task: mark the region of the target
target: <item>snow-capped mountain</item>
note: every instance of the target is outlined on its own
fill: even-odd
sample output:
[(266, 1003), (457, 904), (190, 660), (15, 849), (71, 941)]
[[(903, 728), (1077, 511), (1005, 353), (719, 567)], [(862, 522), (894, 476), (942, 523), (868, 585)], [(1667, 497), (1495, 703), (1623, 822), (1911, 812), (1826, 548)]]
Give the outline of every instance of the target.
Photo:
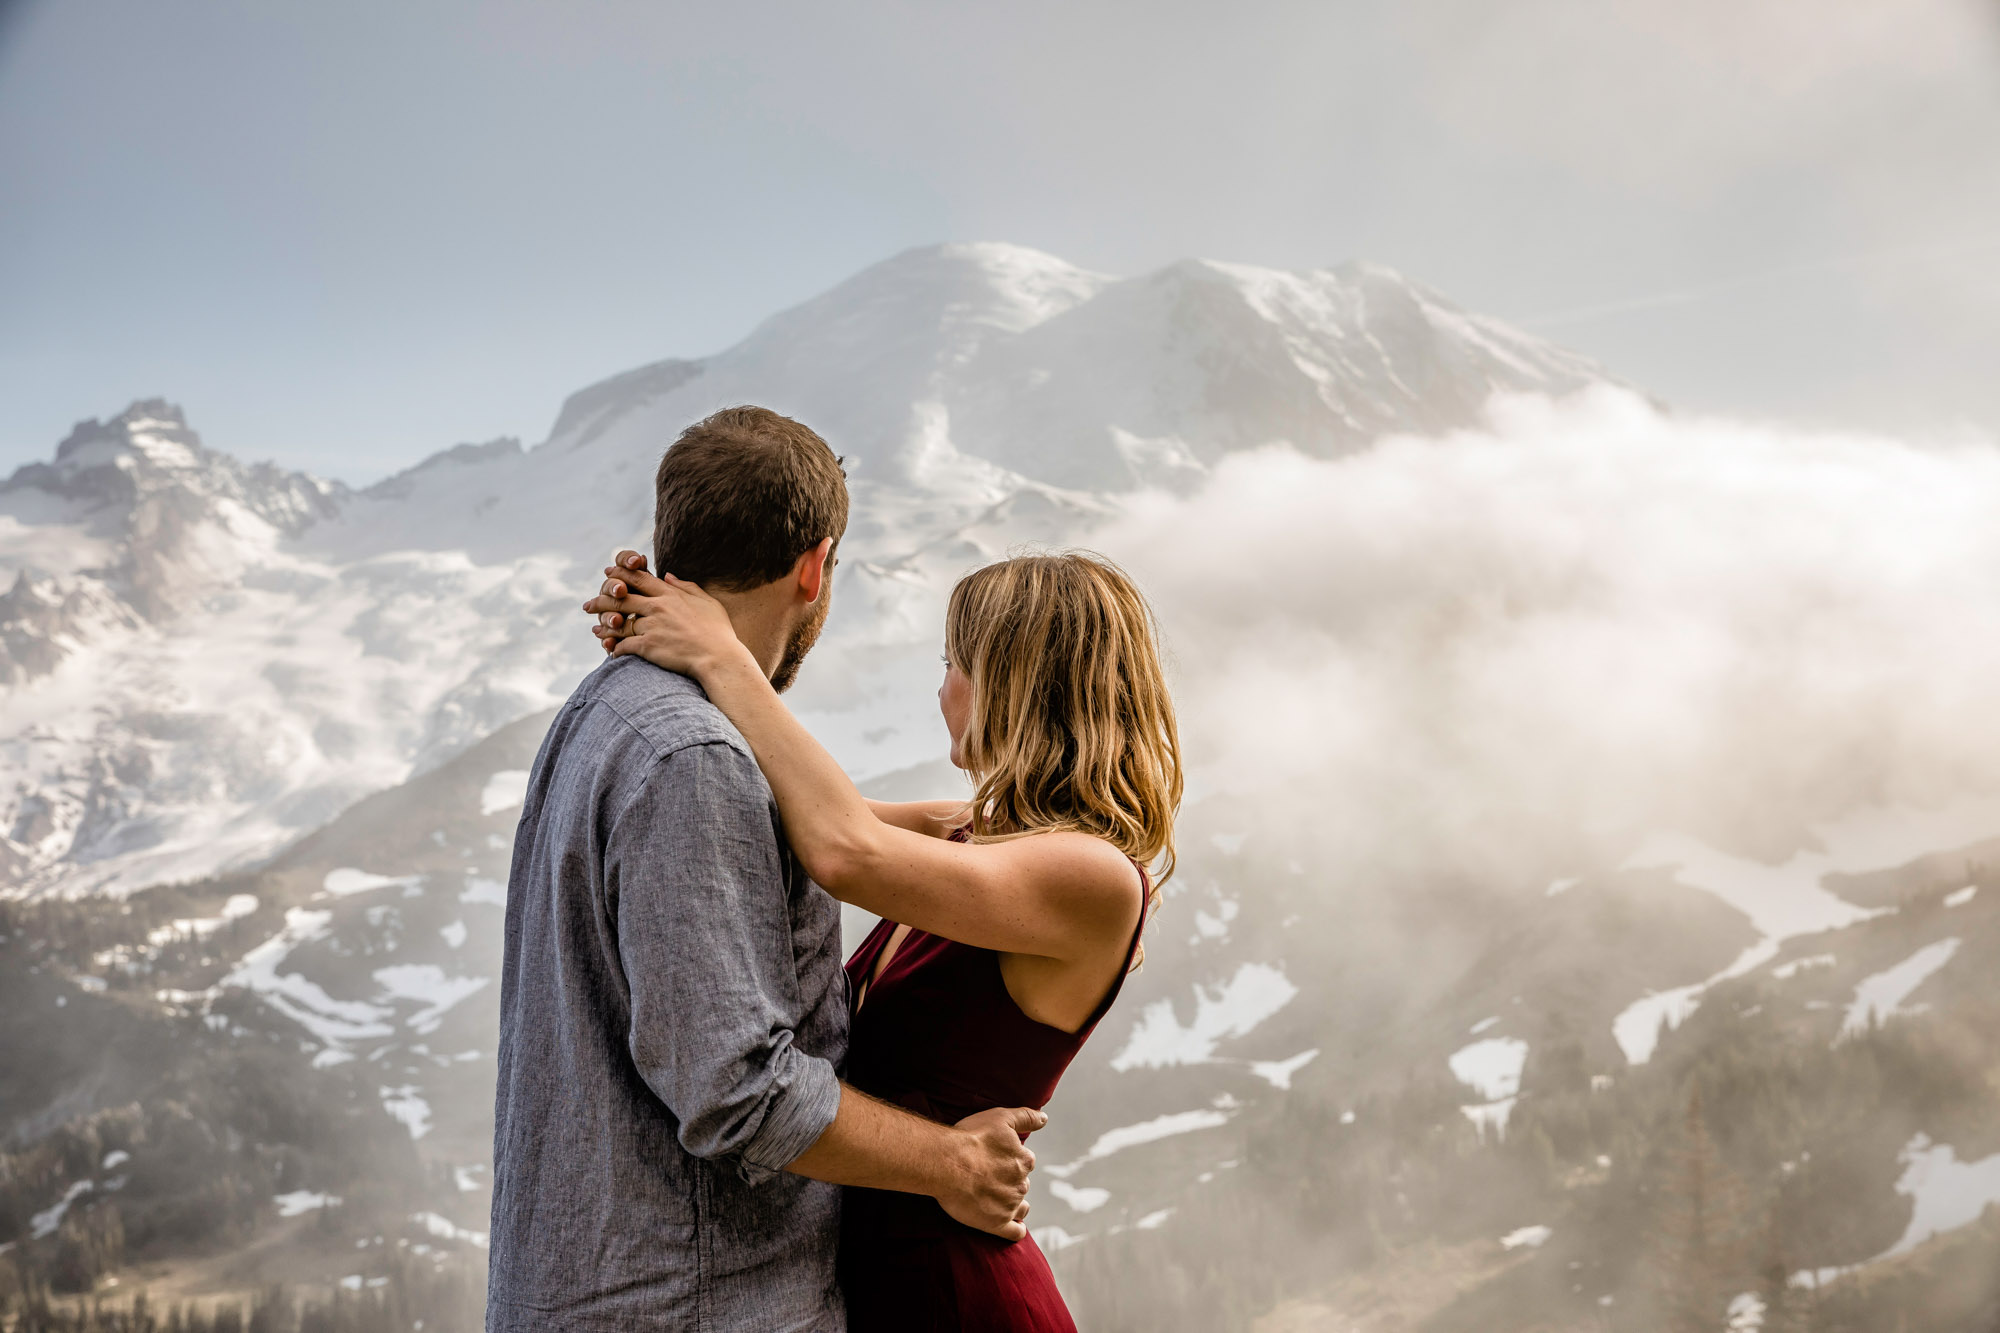
[[(1923, 552), (1896, 529), (1885, 561), (1864, 546), (1866, 508), (1798, 516), (1888, 570), (1889, 603), (1931, 677), (1853, 651), (1897, 638), (1865, 620), (1788, 622), (1778, 544), (1793, 497), (1714, 515), (1686, 440), (1604, 453), (1663, 419), (1596, 366), (1367, 265), (1297, 274), (1200, 261), (1115, 280), (1015, 246), (961, 245), (906, 252), (775, 318), (716, 356), (644, 365), (572, 394), (543, 442), (458, 445), (361, 491), (218, 456), (160, 401), (90, 424), (0, 488), (0, 763), (0, 1055), (17, 1074), (0, 1085), (0, 1324), (13, 1263), (81, 1291), (120, 1273), (214, 1296), (284, 1276), (339, 1287), (434, 1330), (475, 1326), (507, 839), (545, 717), (598, 657), (577, 606), (616, 547), (647, 544), (655, 461), (683, 425), (724, 404), (758, 401), (813, 424), (848, 460), (854, 504), (829, 631), (789, 700), (872, 794), (896, 799), (954, 791), (932, 702), (943, 597), (959, 572), (1023, 544), (1095, 541), (1141, 556), (1177, 655), (1193, 772), (1180, 858), (1141, 971), (1065, 1081), (1038, 1147), (1035, 1228), (1086, 1328), (1295, 1329), (1663, 1328), (1662, 1284), (1697, 1287), (1704, 1327), (1959, 1327), (2000, 1254), (2000, 1100), (1991, 1092), (2000, 950), (2000, 807), (1965, 754), (1906, 774), (1896, 758), (1956, 731), (1986, 662), (1963, 613), (1989, 586), (1947, 589), (1949, 638), (1916, 594), (1941, 571), (1987, 567), (1956, 535)], [(1882, 691), (1817, 699), (1792, 731), (1728, 691), (1761, 673), (1804, 695), (1817, 685), (1727, 648), (1792, 639), (1840, 646), (1843, 672), (1945, 702), (1906, 714)], [(1733, 823), (1670, 783), (1625, 806), (1572, 788), (1631, 787), (1697, 748), (1727, 811), (1767, 803), (1779, 813)], [(1757, 489), (1760, 444), (1731, 437), (1715, 451), (1728, 505)], [(1811, 608), (1865, 601), (1818, 549), (1797, 563)], [(1957, 473), (1913, 506), (1939, 528)], [(1733, 1231), (1682, 1235), (1681, 1202)], [(1825, 743), (1826, 718), (1888, 718)], [(1659, 540), (1593, 546), (1598, 530)], [(1741, 608), (1715, 590), (1757, 584)]]
[(15, 687), (51, 671), (70, 648), (111, 629), (172, 622), (210, 587), (242, 578), (254, 554), (336, 512), (346, 488), (264, 464), (248, 465), (204, 448), (174, 405), (153, 399), (135, 404), (108, 423), (85, 421), (58, 445), (53, 462), (29, 464), (0, 485), (0, 509), (6, 516), (4, 556), (14, 584), (0, 607), (0, 677)]
[[(766, 323), (738, 345), (706, 360), (665, 362), (615, 376), (570, 397), (543, 444), (458, 446), (360, 492), (214, 454), (166, 403), (139, 403), (109, 422), (81, 424), (49, 463), (24, 467), (0, 489), (0, 635), (10, 687), (0, 701), (0, 751), (15, 782), (0, 798), (0, 867), (14, 892), (122, 891), (247, 863), (304, 834), (356, 799), (437, 763), (509, 721), (557, 702), (592, 659), (568, 607), (600, 561), (649, 531), (651, 468), (681, 426), (724, 404), (759, 401), (810, 422), (849, 458), (857, 502), (848, 558), (861, 571), (842, 595), (834, 632), (881, 646), (934, 637), (935, 581), (1021, 541), (1064, 539), (1136, 486), (1192, 477), (1229, 451), (1283, 440), (1320, 455), (1352, 448), (1381, 432), (1469, 425), (1494, 389), (1569, 390), (1605, 377), (1584, 359), (1464, 312), (1384, 269), (1357, 268), (1296, 274), (1201, 262), (1117, 282), (1017, 246), (959, 245), (907, 252)], [(908, 654), (847, 654), (802, 697), (864, 777), (934, 757), (923, 694), (892, 664)]]
[[(467, 744), (548, 699), (569, 645), (523, 637), (561, 584), (536, 581), (571, 563), (536, 552), (474, 568), (462, 555), (394, 549), (329, 560), (308, 544), (356, 501), (344, 488), (264, 466), (248, 467), (203, 448), (172, 406), (147, 401), (107, 422), (80, 425), (51, 464), (21, 468), (0, 492), (10, 580), (5, 636), (14, 682), (0, 699), (0, 747), (12, 782), (0, 812), (10, 892), (120, 890), (198, 875), (276, 850), (360, 798)], [(481, 613), (448, 643), (435, 641), (429, 600), (445, 583)]]
[(551, 439), (593, 440), (621, 413), (686, 415), (684, 405), (776, 392), (851, 456), (857, 477), (926, 484), (965, 455), (1042, 482), (1076, 489), (1123, 491), (1204, 469), (1229, 451), (1282, 441), (1326, 457), (1394, 432), (1432, 433), (1471, 423), (1494, 391), (1566, 393), (1608, 377), (1589, 360), (1474, 314), (1385, 268), (1359, 265), (1297, 273), (1193, 260), (1135, 278), (1112, 280), (1018, 247), (967, 245), (909, 251), (766, 323), (736, 348), (702, 362), (661, 362), (583, 391), (567, 403)]

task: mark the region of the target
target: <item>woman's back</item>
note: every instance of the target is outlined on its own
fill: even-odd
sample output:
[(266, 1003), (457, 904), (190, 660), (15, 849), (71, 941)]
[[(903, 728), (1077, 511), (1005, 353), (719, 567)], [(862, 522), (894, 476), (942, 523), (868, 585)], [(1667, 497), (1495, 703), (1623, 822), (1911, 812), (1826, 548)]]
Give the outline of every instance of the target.
[[(1072, 1034), (1023, 1014), (1002, 980), (1001, 955), (912, 929), (879, 969), (897, 925), (881, 921), (846, 964), (851, 994), (860, 999), (851, 1024), (847, 1081), (863, 1092), (947, 1124), (994, 1104), (1041, 1107), (1118, 994), (1143, 927), (1149, 882), (1139, 871), (1140, 923), (1128, 947), (1127, 962), (1087, 1022)], [(927, 1196), (850, 1188), (843, 1204), (842, 1278), (852, 1331), (958, 1329), (1013, 1333), (1074, 1330), (1044, 1258), (1031, 1239), (1010, 1244), (955, 1223)]]

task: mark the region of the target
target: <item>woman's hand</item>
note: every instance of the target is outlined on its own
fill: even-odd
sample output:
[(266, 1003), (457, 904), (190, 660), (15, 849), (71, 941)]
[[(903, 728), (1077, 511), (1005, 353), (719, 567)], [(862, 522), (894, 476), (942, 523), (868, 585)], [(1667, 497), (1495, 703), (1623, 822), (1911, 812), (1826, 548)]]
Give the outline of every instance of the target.
[(598, 616), (593, 631), (611, 654), (640, 655), (666, 669), (701, 679), (718, 665), (745, 652), (722, 605), (697, 585), (668, 575), (656, 576), (646, 571), (644, 557), (629, 551), (620, 553), (618, 563), (605, 569), (606, 579), (598, 595), (585, 603), (583, 609)]
[[(606, 577), (600, 586), (599, 595), (622, 598), (631, 590), (628, 575), (637, 574), (651, 583), (646, 556), (626, 548), (620, 552), (614, 565), (606, 569)], [(593, 629), (607, 654), (613, 651), (628, 622), (623, 612), (603, 612), (594, 614), (596, 625)], [(584, 604), (586, 612), (597, 604), (594, 600)]]

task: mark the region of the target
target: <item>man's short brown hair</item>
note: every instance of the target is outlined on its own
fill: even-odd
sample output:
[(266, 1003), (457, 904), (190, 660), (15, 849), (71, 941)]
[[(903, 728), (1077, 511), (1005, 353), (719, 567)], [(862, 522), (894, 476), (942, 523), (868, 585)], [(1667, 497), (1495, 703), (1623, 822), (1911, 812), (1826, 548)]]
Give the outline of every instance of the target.
[(837, 546), (848, 519), (848, 498), (842, 462), (820, 436), (801, 423), (759, 406), (726, 408), (686, 428), (661, 459), (656, 478), (655, 568), (722, 591), (742, 591), (784, 578), (801, 555), (831, 537)]

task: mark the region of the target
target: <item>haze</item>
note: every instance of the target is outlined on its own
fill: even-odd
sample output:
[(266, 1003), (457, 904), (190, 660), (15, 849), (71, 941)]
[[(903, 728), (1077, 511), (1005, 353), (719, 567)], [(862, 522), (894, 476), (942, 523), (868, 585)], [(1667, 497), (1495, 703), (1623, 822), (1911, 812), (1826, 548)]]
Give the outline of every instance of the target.
[(72, 422), (153, 393), (175, 397), (216, 447), (362, 482), (456, 441), (543, 436), (564, 393), (627, 365), (721, 349), (758, 319), (904, 247), (945, 239), (1010, 239), (1106, 272), (1131, 273), (1190, 254), (1299, 268), (1360, 257), (1396, 266), (1464, 303), (1580, 348), (1677, 406), (1903, 433), (2000, 426), (2000, 36), (1993, 7), (1964, 0), (1702, 3), (1415, 3), (1014, 6), (1007, 12), (893, 3), (729, 7), (612, 3), (323, 6), (44, 0), (4, 10), (0, 45), (0, 466), (46, 455)]

